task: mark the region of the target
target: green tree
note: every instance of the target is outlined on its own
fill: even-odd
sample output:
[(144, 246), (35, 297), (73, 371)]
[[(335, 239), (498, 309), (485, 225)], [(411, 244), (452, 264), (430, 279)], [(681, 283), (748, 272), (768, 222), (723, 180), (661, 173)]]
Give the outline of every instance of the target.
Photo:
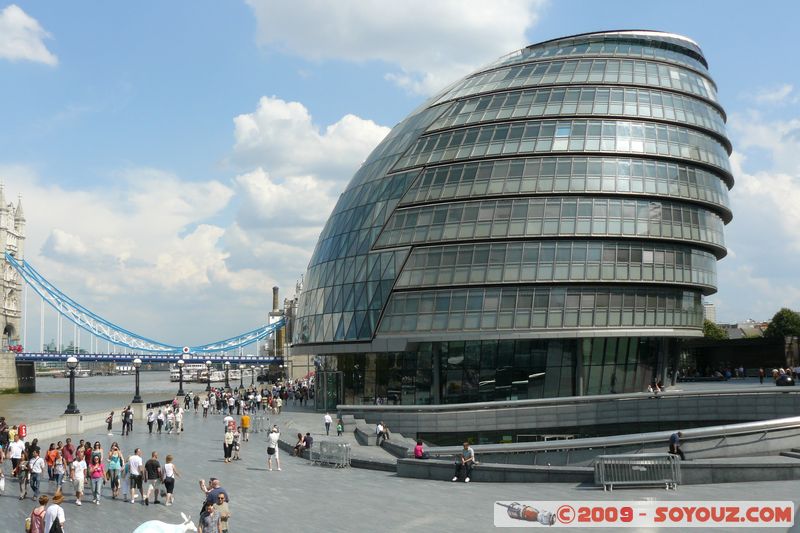
[(800, 314), (787, 308), (781, 308), (773, 317), (764, 334), (765, 337), (780, 338), (784, 338), (788, 336), (800, 336)]
[(724, 340), (729, 338), (727, 331), (719, 326), (713, 322), (709, 320), (705, 319), (703, 326), (703, 333), (705, 338), (716, 340)]

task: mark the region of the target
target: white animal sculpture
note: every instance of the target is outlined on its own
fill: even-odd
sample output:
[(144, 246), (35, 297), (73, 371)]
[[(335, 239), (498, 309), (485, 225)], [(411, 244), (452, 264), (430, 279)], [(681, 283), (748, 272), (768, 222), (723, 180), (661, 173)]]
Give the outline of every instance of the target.
[(189, 531), (198, 531), (195, 525), (186, 514), (181, 513), (184, 522), (180, 524), (170, 524), (157, 520), (151, 520), (143, 523), (136, 528), (133, 533), (183, 533)]

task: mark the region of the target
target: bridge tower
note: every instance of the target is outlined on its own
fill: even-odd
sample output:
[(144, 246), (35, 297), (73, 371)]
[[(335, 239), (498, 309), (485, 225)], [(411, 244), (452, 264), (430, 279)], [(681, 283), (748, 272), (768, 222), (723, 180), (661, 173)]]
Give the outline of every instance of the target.
[[(5, 261), (3, 265), (2, 290), (2, 310), (0, 310), (2, 327), (2, 346), (5, 351), (9, 345), (20, 345), (22, 286), (21, 276)], [(4, 251), (21, 261), (24, 259), (24, 240), (25, 218), (20, 197), (16, 206), (12, 203), (6, 203), (3, 188), (0, 184), (0, 243)]]
[[(26, 375), (25, 382), (33, 380), (33, 364), (17, 364), (9, 347), (21, 344), (22, 297), (23, 283), (21, 277), (12, 266), (3, 260), (2, 278), (0, 288), (2, 292), (2, 307), (0, 311), (0, 327), (2, 327), (2, 340), (0, 346), (0, 391), (14, 391), (27, 388), (18, 384), (18, 375)], [(0, 247), (20, 261), (24, 260), (25, 217), (20, 196), (16, 204), (6, 201), (2, 184), (0, 184)]]

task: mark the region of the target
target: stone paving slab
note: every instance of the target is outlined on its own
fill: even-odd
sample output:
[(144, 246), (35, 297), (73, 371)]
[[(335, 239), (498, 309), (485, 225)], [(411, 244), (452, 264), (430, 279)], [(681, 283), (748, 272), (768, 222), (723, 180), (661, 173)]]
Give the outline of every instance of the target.
[[(130, 533), (142, 522), (152, 519), (180, 523), (180, 512), (186, 512), (196, 521), (202, 497), (197, 485), (199, 478), (219, 477), (231, 496), (231, 532), (302, 531), (352, 532), (373, 529), (395, 532), (487, 531), (493, 529), (493, 508), (495, 500), (631, 500), (646, 499), (673, 500), (737, 500), (744, 497), (763, 500), (792, 500), (797, 490), (797, 482), (686, 486), (670, 492), (659, 489), (622, 490), (606, 493), (595, 488), (571, 484), (457, 483), (399, 478), (395, 474), (358, 469), (337, 469), (312, 465), (307, 461), (281, 453), (283, 471), (266, 471), (266, 433), (255, 434), (241, 449), (242, 461), (225, 464), (222, 459), (222, 417), (218, 415), (204, 419), (200, 415), (188, 414), (183, 435), (146, 435), (146, 424), (138, 422), (133, 435), (108, 437), (103, 431), (87, 432), (82, 438), (101, 441), (106, 449), (112, 439), (119, 440), (126, 455), (139, 445), (147, 458), (151, 450), (158, 450), (161, 460), (170, 452), (182, 476), (176, 482), (176, 503), (173, 507), (133, 505), (110, 499), (110, 491), (106, 487), (100, 507), (87, 503), (77, 508), (71, 488), (64, 491), (68, 533), (87, 531), (94, 533)], [(24, 518), (34, 506), (31, 500), (19, 502), (17, 487), (8, 476), (10, 466), (6, 466), (7, 484), (5, 493), (0, 496), (0, 533), (21, 531)], [(313, 435), (323, 433), (320, 413), (302, 413), (289, 410), (270, 419), (282, 427), (308, 427)]]

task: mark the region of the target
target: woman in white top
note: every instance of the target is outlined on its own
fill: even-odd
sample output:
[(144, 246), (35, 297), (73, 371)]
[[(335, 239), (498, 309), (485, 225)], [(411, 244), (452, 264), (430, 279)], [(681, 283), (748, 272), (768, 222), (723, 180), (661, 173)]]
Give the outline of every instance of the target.
[(173, 463), (173, 455), (166, 455), (165, 462), (163, 469), (164, 477), (164, 484), (166, 491), (166, 500), (165, 505), (169, 506), (172, 505), (173, 499), (173, 494), (175, 482), (175, 477), (180, 475), (177, 469)]
[(267, 450), (268, 456), (268, 470), (272, 472), (272, 458), (274, 457), (276, 461), (277, 469), (279, 471), (281, 470), (279, 456), (279, 448), (278, 443), (280, 435), (279, 430), (277, 426), (273, 426), (273, 427), (268, 435), (268, 446)]

